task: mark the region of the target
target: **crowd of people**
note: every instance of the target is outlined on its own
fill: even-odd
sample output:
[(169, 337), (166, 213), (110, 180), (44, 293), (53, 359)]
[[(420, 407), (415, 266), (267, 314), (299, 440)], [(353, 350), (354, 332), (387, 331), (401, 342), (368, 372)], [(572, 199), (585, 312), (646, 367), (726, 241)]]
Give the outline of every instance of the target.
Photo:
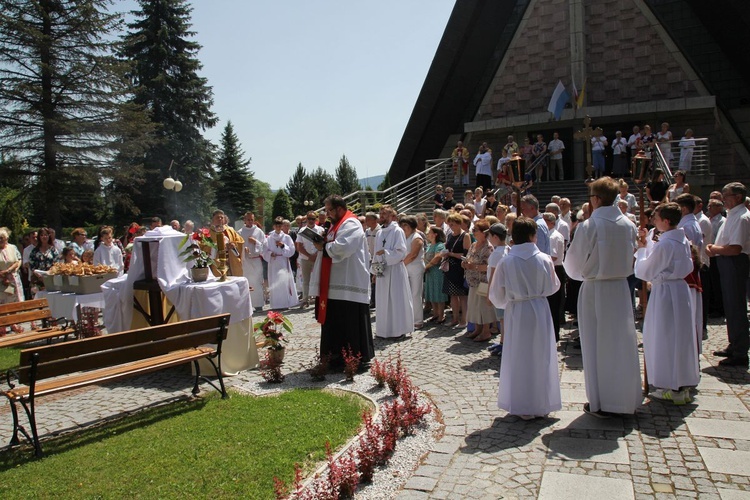
[[(619, 129), (610, 141), (602, 128), (595, 128), (590, 137), (593, 172), (594, 179), (606, 174), (606, 156), (612, 155), (611, 172), (614, 177), (625, 177), (631, 175), (630, 160), (642, 150), (649, 159), (657, 147), (670, 166), (685, 172), (691, 171), (696, 144), (692, 129), (687, 129), (678, 143), (669, 128), (669, 123), (663, 122), (659, 131), (655, 135), (648, 124), (633, 127), (632, 134), (627, 137)], [(564, 180), (563, 154), (566, 148), (558, 133), (554, 131), (552, 140), (546, 143), (543, 134), (537, 134), (533, 143), (527, 135), (520, 146), (510, 134), (496, 159), (494, 187), (508, 190), (513, 182), (524, 183), (522, 191), (529, 189), (534, 183), (544, 180)], [(487, 142), (482, 142), (472, 160), (470, 150), (459, 140), (451, 155), (453, 167), (453, 184), (457, 186), (469, 186), (470, 162), (474, 165), (477, 185), (482, 187), (485, 192), (493, 188), (493, 153)], [(519, 155), (524, 161), (527, 172), (512, 172), (510, 161), (514, 155)]]
[[(321, 354), (329, 357), (333, 367), (342, 367), (341, 349), (348, 347), (361, 354), (365, 367), (374, 354), (370, 312), (375, 309), (375, 332), (378, 338), (396, 340), (410, 336), (415, 330), (443, 325), (455, 328), (460, 337), (479, 343), (496, 340), (488, 349), (502, 358), (498, 406), (529, 420), (561, 408), (556, 349), (561, 326), (568, 316), (578, 323), (588, 401), (583, 410), (597, 417), (633, 413), (642, 400), (635, 320), (643, 314), (643, 346), (651, 397), (685, 404), (699, 380), (698, 361), (709, 315), (727, 316), (728, 347), (716, 352), (724, 366), (748, 367), (747, 287), (750, 270), (750, 203), (745, 185), (735, 181), (712, 193), (706, 203), (690, 192), (683, 171), (668, 186), (657, 169), (648, 187), (648, 207), (639, 207), (626, 182), (604, 176), (589, 184), (589, 201), (573, 208), (569, 199), (555, 195), (544, 205), (534, 195), (511, 192), (507, 205), (496, 200), (493, 190), (466, 190), (462, 203), (453, 198), (453, 188), (436, 186), (433, 216), (401, 214), (390, 204), (357, 217), (338, 194), (326, 199), (324, 213), (310, 212), (291, 221), (278, 217), (267, 235), (251, 212), (244, 215), (242, 228), (235, 232), (223, 211), (215, 211), (210, 224), (211, 238), (224, 234), (227, 251), (232, 251), (229, 274), (246, 276), (255, 308), (312, 307), (322, 327)], [(104, 263), (126, 273), (132, 240), (148, 230), (133, 223), (119, 241), (109, 226), (102, 227), (94, 242), (81, 227), (72, 231), (69, 243), (60, 242), (49, 227), (24, 235), (21, 251), (11, 243), (9, 230), (0, 227), (0, 277), (4, 286), (0, 304), (25, 298), (21, 276), (27, 275), (31, 292), (41, 284), (34, 276), (59, 261)], [(194, 223), (172, 221), (170, 230), (192, 233)], [(162, 225), (155, 217), (151, 229)], [(633, 212), (642, 209), (638, 221)]]

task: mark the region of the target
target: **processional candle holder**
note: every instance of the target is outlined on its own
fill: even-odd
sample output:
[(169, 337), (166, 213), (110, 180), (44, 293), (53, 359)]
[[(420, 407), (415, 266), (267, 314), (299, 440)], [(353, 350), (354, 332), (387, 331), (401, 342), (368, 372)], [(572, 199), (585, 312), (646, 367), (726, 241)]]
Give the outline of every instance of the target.
[(635, 183), (640, 185), (646, 180), (648, 172), (650, 168), (652, 159), (647, 154), (644, 150), (639, 150), (637, 154), (631, 159), (631, 171)]
[(511, 156), (509, 163), (510, 167), (510, 179), (513, 186), (518, 189), (525, 183), (525, 178), (526, 160), (518, 152), (514, 152)]
[(217, 251), (216, 268), (219, 273), (219, 282), (226, 282), (228, 269), (227, 262), (227, 257), (223, 231), (219, 230), (220, 231), (216, 231), (216, 241)]

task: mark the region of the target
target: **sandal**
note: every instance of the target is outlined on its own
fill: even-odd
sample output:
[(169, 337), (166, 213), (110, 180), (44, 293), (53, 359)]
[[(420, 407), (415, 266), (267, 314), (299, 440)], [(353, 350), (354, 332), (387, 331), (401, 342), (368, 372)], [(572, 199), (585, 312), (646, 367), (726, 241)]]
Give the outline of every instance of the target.
[(492, 335), (490, 334), (486, 336), (477, 336), (473, 339), (475, 343), (476, 342), (484, 342), (489, 341), (492, 337)]
[(446, 320), (446, 318), (444, 317), (441, 319), (437, 319), (436, 322), (438, 324), (444, 324)]

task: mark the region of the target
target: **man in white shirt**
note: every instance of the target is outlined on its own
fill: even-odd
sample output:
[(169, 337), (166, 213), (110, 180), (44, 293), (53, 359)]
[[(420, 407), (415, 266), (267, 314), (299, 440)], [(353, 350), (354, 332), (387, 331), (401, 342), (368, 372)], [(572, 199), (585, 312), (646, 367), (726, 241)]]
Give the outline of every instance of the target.
[[(557, 203), (553, 202), (546, 205), (545, 212), (554, 214), (556, 218), (554, 228), (563, 238), (566, 248), (570, 241), (570, 226), (560, 217), (561, 213), (561, 210)], [(562, 265), (563, 255), (561, 255), (559, 261), (554, 265)]]
[[(564, 180), (564, 173), (562, 157), (563, 150), (565, 149), (564, 143), (560, 140), (558, 132), (553, 132), (553, 139), (548, 146), (548, 151), (550, 155), (550, 162), (548, 170), (547, 179), (548, 180), (553, 177), (557, 180)], [(559, 168), (559, 176), (556, 174)]]
[[(626, 145), (630, 148), (631, 152), (631, 158), (637, 153), (638, 145), (641, 138), (640, 129), (637, 125), (633, 127), (633, 134), (629, 138)], [(632, 174), (635, 175), (635, 173)]]
[[(709, 314), (711, 317), (722, 318), (724, 317), (723, 303), (719, 271), (715, 256), (709, 256), (710, 292)], [(725, 221), (723, 200), (713, 198), (708, 201), (708, 216), (711, 223), (713, 239), (710, 243), (714, 243), (719, 231)]]
[(474, 163), (476, 170), (476, 180), (477, 186), (481, 186), (484, 193), (490, 190), (492, 186), (492, 157), (491, 152), (484, 143), (479, 147), (479, 152), (474, 159)]
[(266, 239), (264, 232), (256, 225), (254, 213), (248, 211), (243, 218), (245, 226), (238, 231), (239, 235), (243, 238), (244, 242), (243, 247), (244, 257), (242, 261), (243, 276), (249, 281), (251, 301), (253, 308), (257, 311), (261, 310), (265, 303), (263, 271), (263, 264), (262, 260), (263, 250)]
[[(298, 231), (297, 240), (295, 244), (299, 253), (298, 264), (301, 269), (302, 287), (302, 300), (300, 308), (308, 308), (310, 303), (309, 286), (311, 273), (315, 262), (318, 251), (313, 242), (304, 236), (300, 236)], [(324, 229), (316, 224), (318, 216), (316, 212), (312, 211), (306, 215), (306, 227), (299, 230), (307, 229), (321, 236), (324, 236)]]
[(597, 127), (595, 131), (595, 136), (591, 138), (592, 154), (592, 159), (594, 171), (594, 178), (599, 178), (604, 176), (606, 166), (605, 163), (605, 149), (608, 145), (608, 141), (601, 128)]
[(593, 182), (590, 186), (590, 203), (594, 210), (592, 215), (578, 226), (564, 261), (565, 271), (572, 280), (583, 281), (578, 298), (578, 317), (586, 391), (589, 402), (584, 407), (584, 411), (598, 417), (608, 417), (610, 413), (633, 414), (642, 401), (641, 383), (635, 326), (627, 278), (633, 273), (633, 257), (637, 238), (636, 228), (613, 203), (618, 192), (617, 183), (608, 176)]
[(747, 188), (739, 182), (733, 182), (724, 186), (722, 193), (723, 202), (728, 211), (726, 220), (716, 236), (714, 244), (707, 245), (706, 252), (710, 257), (716, 256), (719, 269), (729, 343), (726, 349), (715, 351), (713, 355), (727, 357), (719, 363), (724, 366), (733, 366), (748, 367), (748, 349), (750, 342), (748, 331), (747, 302), (745, 289), (750, 267), (750, 212), (744, 204)]
[(543, 218), (550, 232), (550, 255), (554, 264), (555, 272), (561, 284), (559, 289), (553, 294), (547, 297), (552, 317), (556, 341), (559, 341), (559, 330), (564, 317), (564, 309), (565, 299), (564, 295), (566, 278), (565, 272), (563, 266), (563, 262), (565, 251), (565, 241), (562, 234), (554, 228), (558, 219), (556, 214), (548, 211), (543, 214)]
[(679, 205), (682, 215), (677, 227), (683, 229), (688, 240), (693, 245), (699, 250), (703, 247), (703, 236), (698, 220), (694, 214), (695, 208), (695, 201), (694, 196), (688, 193), (684, 193), (675, 198), (675, 202)]
[(571, 207), (571, 203), (570, 199), (566, 198), (561, 198), (559, 205), (561, 210), (560, 217), (561, 220), (567, 223), (568, 227), (572, 229)]
[(703, 340), (707, 340), (707, 320), (709, 312), (709, 304), (711, 300), (710, 263), (710, 259), (706, 253), (706, 249), (707, 245), (712, 244), (714, 239), (714, 235), (711, 223), (709, 219), (703, 212), (704, 205), (702, 200), (699, 196), (694, 196), (695, 202), (695, 208), (694, 213), (698, 221), (701, 231), (703, 239), (703, 244), (700, 250), (701, 264), (700, 273), (702, 288), (703, 308), (702, 306), (703, 322)]

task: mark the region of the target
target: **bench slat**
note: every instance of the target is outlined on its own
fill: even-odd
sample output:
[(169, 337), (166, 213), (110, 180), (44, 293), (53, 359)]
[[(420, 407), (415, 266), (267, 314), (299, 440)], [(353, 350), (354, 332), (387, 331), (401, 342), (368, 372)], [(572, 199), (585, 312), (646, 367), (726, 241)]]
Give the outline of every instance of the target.
[[(73, 374), (68, 376), (37, 383), (35, 387), (35, 397), (106, 382), (113, 381), (141, 374), (147, 373), (182, 364), (191, 361), (207, 357), (216, 351), (212, 347), (200, 347), (175, 351), (165, 355), (144, 359), (134, 363), (120, 365), (99, 370)], [(26, 398), (29, 394), (29, 386), (15, 388), (4, 393), (0, 393), (12, 400), (18, 400)]]
[(0, 327), (6, 327), (10, 325), (43, 320), (52, 319), (52, 315), (50, 309), (39, 309), (37, 310), (28, 311), (2, 316), (0, 316)]
[[(165, 355), (171, 352), (212, 343), (216, 343), (221, 329), (215, 328), (214, 329), (184, 334), (180, 336), (146, 343), (142, 343), (125, 346), (114, 349), (96, 352), (86, 355), (46, 362), (41, 359), (37, 366), (36, 378), (37, 383), (42, 380), (81, 371), (95, 370), (111, 366), (135, 362), (143, 359)], [(23, 366), (18, 369), (20, 383), (28, 384), (30, 379), (30, 366)], [(61, 346), (66, 344), (56, 344)]]
[(10, 347), (38, 341), (59, 337), (77, 333), (74, 329), (56, 329), (51, 329), (37, 330), (29, 332), (25, 332), (20, 334), (13, 334), (0, 338), (0, 348)]
[(0, 305), (0, 316), (36, 309), (49, 309), (49, 305), (47, 299), (38, 299), (20, 302), (17, 302)]
[(52, 346), (44, 346), (26, 349), (21, 352), (20, 365), (27, 366), (31, 364), (32, 355), (38, 352), (40, 363), (68, 358), (126, 346), (134, 344), (139, 344), (181, 335), (189, 332), (212, 329), (216, 331), (221, 319), (228, 322), (229, 314), (214, 316), (134, 330), (78, 340)]

